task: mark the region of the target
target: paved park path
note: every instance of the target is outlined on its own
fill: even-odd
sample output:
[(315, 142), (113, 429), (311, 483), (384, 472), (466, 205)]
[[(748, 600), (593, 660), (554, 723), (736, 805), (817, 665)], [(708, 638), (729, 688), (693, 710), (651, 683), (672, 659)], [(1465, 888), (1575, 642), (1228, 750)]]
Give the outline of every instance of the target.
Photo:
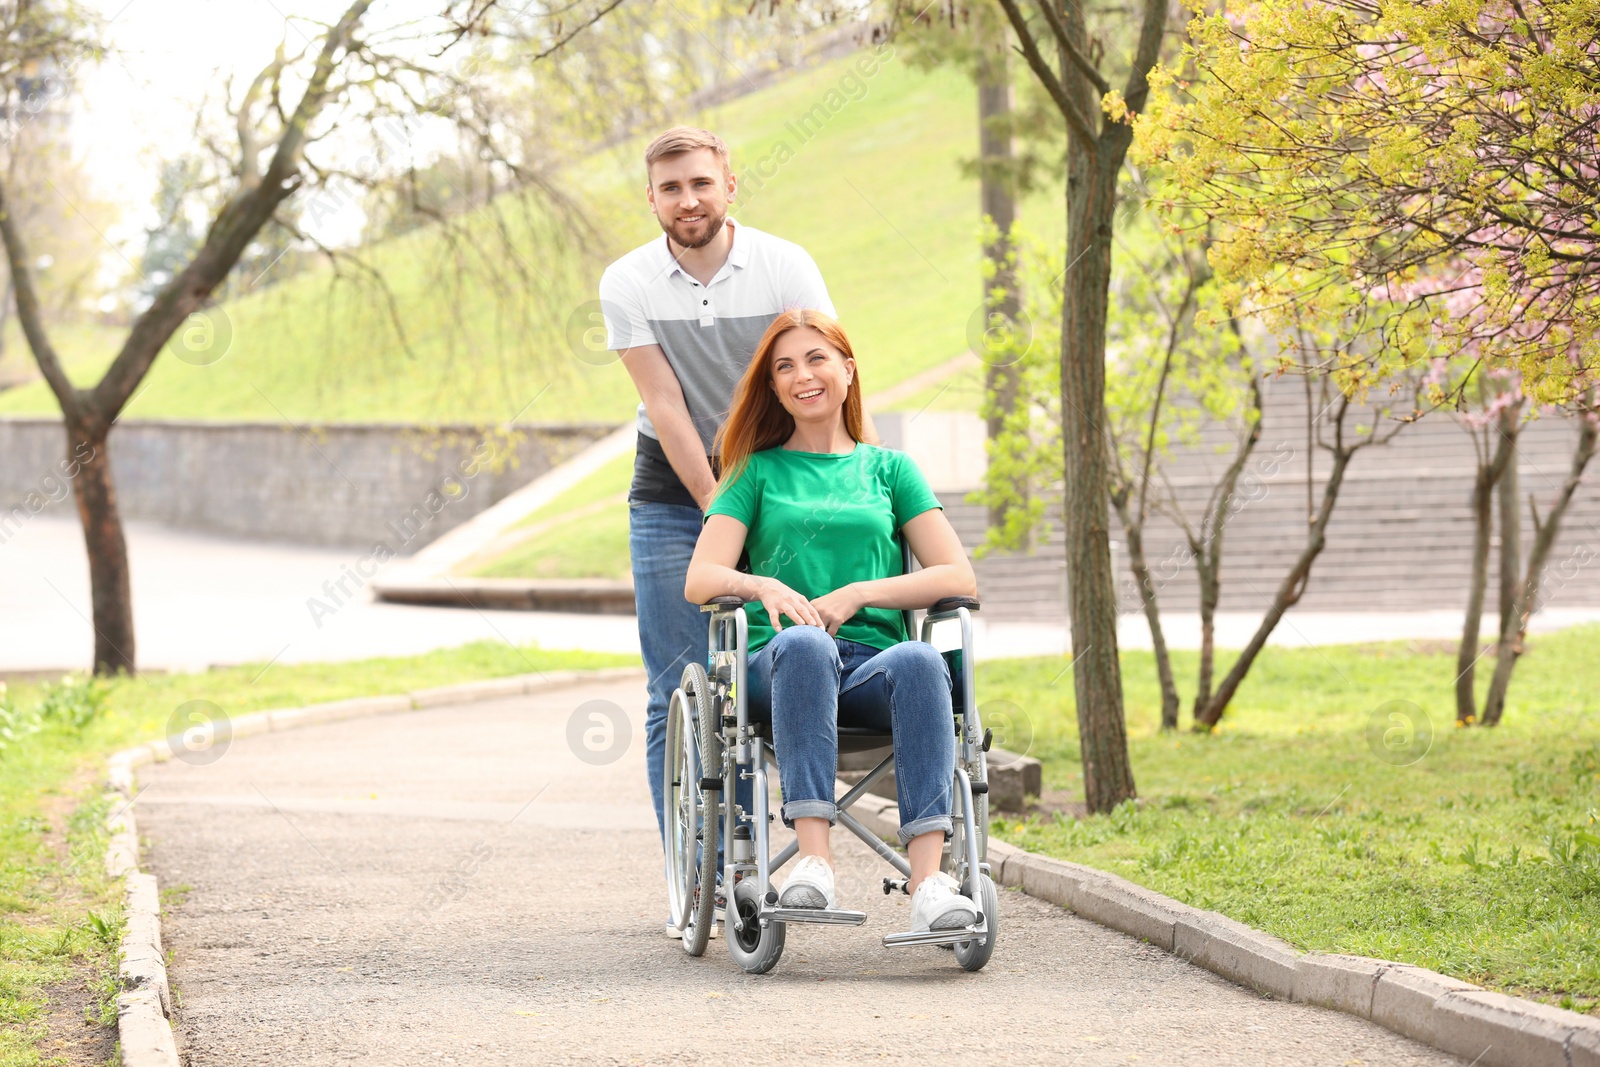
[[(247, 662), (283, 664), (416, 654), (478, 640), (536, 643), (547, 649), (584, 649), (638, 654), (637, 625), (633, 617), (409, 606), (375, 602), (365, 587), (330, 616), (313, 616), (306, 605), (362, 555), (358, 550), (295, 546), (217, 537), (130, 521), (127, 526), (133, 577), (134, 610), (141, 668), (191, 670)], [(87, 668), (92, 658), (91, 608), (82, 534), (75, 519), (51, 513), (29, 521), (0, 547), (0, 674)], [(1389, 639), (1457, 639), (1462, 617), (1458, 609), (1399, 613), (1290, 613), (1275, 631), (1271, 644), (1288, 648)], [(1065, 626), (980, 617), (976, 624), (976, 657), (1063, 654), (1069, 645)], [(1218, 615), (1218, 648), (1242, 648), (1259, 622), (1258, 613), (1223, 612)], [(1167, 639), (1172, 648), (1198, 648), (1200, 633), (1196, 614), (1164, 612)], [(1542, 610), (1532, 621), (1535, 632), (1600, 618), (1600, 608)], [(1150, 648), (1149, 630), (1141, 614), (1119, 617), (1119, 648)]]
[[(167, 905), (163, 929), (180, 1004), (180, 1043), (190, 1067), (225, 1065), (653, 1064), (931, 1062), (1130, 1064), (1436, 1065), (1460, 1062), (1356, 1018), (1308, 1006), (1270, 1001), (1142, 943), (1010, 890), (1002, 892), (1002, 940), (987, 970), (969, 976), (938, 948), (885, 950), (879, 938), (908, 924), (908, 902), (875, 889), (884, 867), (853, 839), (840, 848), (841, 897), (871, 915), (865, 928), (794, 928), (778, 969), (760, 978), (741, 973), (718, 940), (697, 960), (663, 937), (659, 846), (642, 771), (642, 678), (241, 738), (207, 766), (171, 762), (142, 768), (138, 804), (146, 867), (159, 877)], [(626, 710), (606, 765), (584, 762), (566, 740), (575, 709), (596, 699)]]

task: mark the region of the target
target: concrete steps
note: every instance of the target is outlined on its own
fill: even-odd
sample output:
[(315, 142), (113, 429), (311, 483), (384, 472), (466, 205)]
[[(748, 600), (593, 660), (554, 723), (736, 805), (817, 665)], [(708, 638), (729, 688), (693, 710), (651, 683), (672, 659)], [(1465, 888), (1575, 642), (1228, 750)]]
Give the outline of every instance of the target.
[[(1299, 607), (1308, 611), (1408, 611), (1461, 608), (1465, 604), (1473, 530), (1469, 508), (1475, 469), (1474, 439), (1447, 413), (1434, 413), (1406, 428), (1390, 443), (1363, 449), (1351, 463), (1326, 539)], [(1306, 413), (1298, 382), (1269, 383), (1262, 436), (1240, 485), (1237, 510), (1225, 529), (1221, 610), (1261, 611), (1304, 545), (1307, 530)], [(982, 427), (974, 415), (928, 412), (909, 429), (879, 418), (887, 443), (904, 445), (926, 470), (964, 544), (973, 548), (985, 541), (985, 511), (964, 498), (983, 479)], [(986, 617), (1061, 620), (1067, 590), (1060, 521), (1032, 554), (992, 554), (976, 561)], [(1573, 499), (1542, 583), (1548, 606), (1600, 606), (1600, 460), (1595, 460)], [(1569, 419), (1547, 416), (1530, 423), (1521, 434), (1519, 493), (1536, 498), (1542, 516), (1568, 474), (1576, 430)], [(1168, 483), (1191, 523), (1197, 523), (1213, 485), (1230, 460), (1233, 436), (1224, 426), (1209, 425), (1167, 464)], [(1145, 531), (1146, 552), (1162, 608), (1190, 612), (1198, 606), (1198, 588), (1185, 537), (1170, 519), (1156, 514)], [(1121, 611), (1140, 612), (1119, 521), (1109, 514)], [(1318, 501), (1330, 464), (1320, 449), (1312, 458), (1313, 505)], [(1525, 555), (1533, 539), (1527, 503), (1522, 506), (1522, 546)], [(1488, 607), (1494, 607), (1497, 543), (1491, 551)], [(954, 441), (962, 446), (958, 462), (947, 459)]]

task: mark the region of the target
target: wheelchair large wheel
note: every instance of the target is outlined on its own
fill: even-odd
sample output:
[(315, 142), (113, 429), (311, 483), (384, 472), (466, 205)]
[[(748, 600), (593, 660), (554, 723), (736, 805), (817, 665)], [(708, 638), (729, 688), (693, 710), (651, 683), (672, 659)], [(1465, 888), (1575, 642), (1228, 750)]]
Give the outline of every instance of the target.
[(998, 935), (998, 894), (992, 879), (984, 872), (976, 872), (975, 876), (978, 884), (978, 899), (984, 915), (987, 932), (985, 940), (981, 945), (975, 941), (957, 943), (954, 948), (957, 961), (964, 970), (974, 973), (986, 965), (993, 953)]
[[(663, 816), (665, 826), (669, 915), (682, 932), (682, 947), (691, 957), (704, 954), (714, 917), (717, 852), (717, 793), (712, 793), (709, 805), (701, 781), (709, 765), (701, 735), (714, 732), (712, 704), (705, 669), (692, 663), (669, 701), (664, 762)], [(720, 775), (720, 757), (711, 771)]]
[[(764, 929), (759, 926), (760, 894), (753, 878), (743, 878), (735, 886), (724, 931), (731, 957), (746, 973), (765, 974), (776, 965), (783, 952), (786, 936), (785, 923), (771, 921)], [(743, 930), (735, 930), (732, 920), (735, 911), (744, 922)]]

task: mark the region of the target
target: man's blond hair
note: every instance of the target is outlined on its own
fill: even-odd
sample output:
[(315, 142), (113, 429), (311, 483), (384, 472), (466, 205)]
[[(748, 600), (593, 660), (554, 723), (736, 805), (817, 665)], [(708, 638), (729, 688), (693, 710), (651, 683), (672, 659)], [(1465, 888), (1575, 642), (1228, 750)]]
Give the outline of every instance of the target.
[(658, 135), (646, 148), (645, 159), (648, 177), (652, 165), (659, 161), (700, 149), (711, 149), (720, 158), (725, 176), (731, 172), (728, 148), (724, 141), (715, 134), (703, 129), (686, 126), (675, 126)]

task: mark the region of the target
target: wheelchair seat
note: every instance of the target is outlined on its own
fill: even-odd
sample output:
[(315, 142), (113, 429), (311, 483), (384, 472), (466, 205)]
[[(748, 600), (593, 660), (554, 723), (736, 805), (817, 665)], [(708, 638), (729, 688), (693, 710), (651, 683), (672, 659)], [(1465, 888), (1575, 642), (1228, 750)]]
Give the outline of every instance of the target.
[[(890, 748), (893, 742), (892, 733), (861, 727), (838, 726), (837, 731), (838, 751), (841, 755), (858, 753)], [(772, 740), (770, 722), (750, 719), (750, 727), (761, 740), (770, 744)]]

